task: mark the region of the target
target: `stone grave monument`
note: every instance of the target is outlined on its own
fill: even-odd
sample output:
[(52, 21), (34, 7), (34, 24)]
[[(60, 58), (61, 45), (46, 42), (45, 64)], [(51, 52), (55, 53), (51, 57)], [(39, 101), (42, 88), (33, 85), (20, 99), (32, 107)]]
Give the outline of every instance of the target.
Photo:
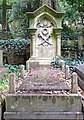
[(60, 36), (62, 28), (61, 25), (62, 18), (64, 14), (65, 13), (61, 13), (54, 11), (56, 10), (51, 9), (45, 5), (45, 6), (42, 7), (37, 10), (33, 13), (32, 12), (28, 13), (27, 14), (29, 18), (29, 29), (31, 42), (30, 55), (31, 56), (28, 62), (29, 62), (29, 67), (33, 67), (38, 65), (38, 66), (43, 65), (50, 65), (51, 62), (55, 56), (60, 56), (61, 54), (61, 37), (60, 39), (61, 35)]
[[(4, 112), (4, 116), (5, 120), (51, 120), (71, 120), (83, 120), (82, 105), (81, 99), (79, 95), (77, 93), (77, 74), (75, 73), (72, 74), (72, 79), (70, 77), (69, 73), (69, 69), (68, 65), (64, 71), (64, 61), (60, 62), (62, 66), (62, 70), (50, 67), (50, 64), (54, 57), (62, 55), (61, 54), (61, 42), (60, 35), (62, 27), (61, 26), (61, 21), (64, 14), (53, 10), (53, 9), (46, 5), (44, 5), (35, 11), (30, 13), (27, 13), (28, 17), (29, 25), (29, 30), (31, 38), (31, 43), (30, 48), (31, 46), (30, 53), (31, 57), (30, 58), (27, 62), (26, 67), (28, 71), (28, 75), (24, 76), (24, 67), (22, 64), (21, 69), (21, 78), (19, 78), (16, 82), (14, 73), (11, 73), (10, 76), (9, 90), (9, 94), (6, 95), (6, 111)], [(70, 80), (72, 80), (72, 84), (69, 85)]]

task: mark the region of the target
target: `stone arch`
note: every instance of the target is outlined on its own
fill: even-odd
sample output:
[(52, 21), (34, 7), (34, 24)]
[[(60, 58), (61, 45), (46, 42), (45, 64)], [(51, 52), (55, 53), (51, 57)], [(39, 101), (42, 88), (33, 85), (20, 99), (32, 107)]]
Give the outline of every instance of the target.
[(35, 27), (36, 28), (37, 28), (37, 24), (40, 23), (38, 22), (45, 18), (49, 21), (50, 21), (54, 28), (57, 28), (57, 24), (56, 20), (53, 16), (48, 13), (43, 13), (39, 15), (35, 18), (35, 24), (36, 22)]

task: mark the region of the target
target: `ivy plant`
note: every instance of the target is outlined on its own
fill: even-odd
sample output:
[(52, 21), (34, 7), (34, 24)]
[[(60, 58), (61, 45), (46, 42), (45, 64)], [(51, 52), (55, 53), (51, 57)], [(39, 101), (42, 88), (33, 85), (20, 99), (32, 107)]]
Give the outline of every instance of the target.
[(16, 39), (4, 40), (0, 40), (0, 48), (6, 51), (7, 52), (11, 53), (14, 52), (15, 54), (20, 56), (25, 54), (26, 51), (29, 52), (29, 46), (30, 42), (29, 39), (26, 39), (26, 40), (23, 38), (18, 38)]

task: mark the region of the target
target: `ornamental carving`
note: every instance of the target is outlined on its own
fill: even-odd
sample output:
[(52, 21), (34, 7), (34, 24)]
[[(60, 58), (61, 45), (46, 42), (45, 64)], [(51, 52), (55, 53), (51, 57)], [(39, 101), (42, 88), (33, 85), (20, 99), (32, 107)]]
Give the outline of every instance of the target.
[(40, 44), (37, 45), (40, 46), (47, 46), (52, 45), (52, 42), (51, 44), (50, 39), (53, 27), (54, 26), (52, 22), (50, 22), (47, 18), (43, 18), (40, 22), (39, 20), (37, 24), (38, 32), (38, 39), (40, 40)]

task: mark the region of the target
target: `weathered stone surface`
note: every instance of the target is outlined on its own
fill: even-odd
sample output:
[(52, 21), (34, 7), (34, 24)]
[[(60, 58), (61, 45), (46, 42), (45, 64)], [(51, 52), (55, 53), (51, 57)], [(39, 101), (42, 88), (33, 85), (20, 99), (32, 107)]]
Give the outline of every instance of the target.
[(65, 75), (61, 70), (49, 67), (36, 67), (38, 68), (30, 69), (30, 71), (27, 76), (22, 82), (22, 84), (19, 88), (18, 90), (22, 90), (20, 91), (24, 90), (28, 91), (29, 90), (70, 90), (70, 88), (67, 83), (65, 77)]
[(14, 94), (15, 92), (15, 75), (16, 74), (12, 73), (10, 75), (9, 88), (9, 92), (10, 94)]
[(78, 84), (83, 91), (84, 91), (84, 82), (78, 75)]
[(79, 65), (77, 68), (76, 66), (76, 71), (78, 75), (78, 83), (82, 90), (84, 90), (84, 64)]
[(23, 80), (24, 78), (24, 71), (25, 67), (26, 66), (22, 65), (20, 67), (20, 76)]
[(3, 116), (7, 119), (5, 120), (32, 120), (30, 119), (39, 120), (46, 120), (44, 119), (49, 120), (83, 120), (83, 117), (82, 112), (31, 112), (33, 113), (29, 112), (5, 112), (5, 116)]
[(33, 58), (33, 62), (37, 63), (35, 61), (35, 59), (36, 59), (38, 63), (38, 64), (43, 65), (50, 65), (51, 62), (55, 56), (60, 56), (61, 54), (61, 29), (62, 31), (61, 22), (62, 18), (64, 14), (64, 13), (53, 11), (53, 9), (46, 5), (45, 5), (41, 7), (32, 13), (27, 13), (29, 20), (29, 26), (28, 30), (29, 30), (31, 38), (30, 45), (30, 57), (31, 59), (29, 59), (29, 69), (31, 66), (31, 61)]
[(84, 100), (82, 100), (83, 108), (83, 113), (84, 111)]
[(72, 74), (72, 85), (71, 92), (73, 93), (77, 93), (78, 84), (77, 83), (77, 74), (78, 73), (74, 72)]
[(84, 64), (79, 65), (77, 68), (76, 66), (76, 71), (79, 77), (84, 81)]
[(18, 120), (25, 119), (23, 120), (37, 119), (41, 120), (42, 119), (53, 119), (57, 120), (68, 119), (68, 120), (70, 119), (74, 119), (74, 120), (78, 119), (79, 120), (83, 120), (82, 107), (81, 100), (80, 102), (80, 98), (77, 94), (67, 95), (69, 96), (63, 95), (52, 95), (54, 94), (50, 95), (44, 94), (46, 95), (38, 94), (31, 94), (27, 95), (10, 95), (6, 96), (6, 112), (4, 114), (5, 120), (11, 120), (13, 119)]
[(28, 94), (30, 95), (26, 94), (28, 95), (25, 94), (21, 95), (23, 94), (19, 95), (11, 95), (13, 94), (6, 96), (6, 111), (14, 112), (14, 111), (18, 112), (20, 111), (24, 112), (25, 111), (30, 112), (34, 111), (32, 112), (37, 112), (41, 111), (46, 112), (81, 112), (82, 110), (82, 104), (80, 98), (77, 94), (67, 95), (68, 96), (64, 95), (60, 95), (62, 94), (57, 95), (51, 94), (52, 95), (45, 94), (41, 95), (43, 94)]

